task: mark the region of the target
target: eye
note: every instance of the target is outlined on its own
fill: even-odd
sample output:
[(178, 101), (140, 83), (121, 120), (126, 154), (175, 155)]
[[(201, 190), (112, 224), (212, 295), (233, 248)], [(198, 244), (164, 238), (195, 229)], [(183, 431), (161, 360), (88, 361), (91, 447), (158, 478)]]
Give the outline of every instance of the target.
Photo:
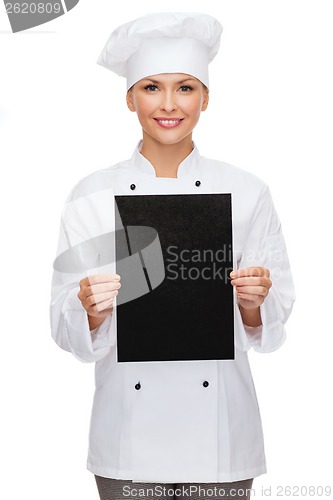
[(157, 85), (153, 84), (149, 84), (145, 86), (144, 89), (149, 91), (150, 92), (155, 92), (157, 89), (158, 91), (158, 89)]
[(188, 85), (184, 85), (180, 87), (181, 92), (184, 92), (185, 93), (190, 91), (193, 90), (193, 87), (192, 87)]

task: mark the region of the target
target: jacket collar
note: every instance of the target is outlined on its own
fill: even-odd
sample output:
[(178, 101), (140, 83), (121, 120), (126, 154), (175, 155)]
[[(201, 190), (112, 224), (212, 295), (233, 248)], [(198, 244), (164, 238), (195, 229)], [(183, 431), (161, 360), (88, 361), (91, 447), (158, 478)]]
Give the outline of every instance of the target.
[[(134, 168), (145, 174), (147, 174), (156, 177), (156, 171), (152, 164), (140, 153), (142, 145), (142, 140), (140, 140), (132, 155), (131, 162)], [(177, 175), (177, 178), (183, 177), (187, 175), (192, 174), (196, 171), (198, 163), (200, 156), (199, 152), (194, 142), (193, 143), (193, 149), (189, 155), (179, 164)]]

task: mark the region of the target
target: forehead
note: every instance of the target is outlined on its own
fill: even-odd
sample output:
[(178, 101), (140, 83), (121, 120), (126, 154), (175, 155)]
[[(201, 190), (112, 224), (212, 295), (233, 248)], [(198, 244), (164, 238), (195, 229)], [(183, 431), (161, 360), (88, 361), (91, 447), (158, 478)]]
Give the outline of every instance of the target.
[(163, 73), (161, 74), (157, 74), (148, 76), (140, 80), (140, 81), (144, 82), (149, 81), (155, 83), (163, 84), (164, 83), (181, 83), (189, 81), (196, 81), (198, 82), (199, 80), (191, 75), (182, 73)]

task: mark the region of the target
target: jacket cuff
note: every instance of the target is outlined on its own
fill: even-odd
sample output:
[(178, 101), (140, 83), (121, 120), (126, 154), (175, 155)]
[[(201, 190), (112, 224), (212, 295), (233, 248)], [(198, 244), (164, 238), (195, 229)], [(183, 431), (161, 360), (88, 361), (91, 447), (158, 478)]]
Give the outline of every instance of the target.
[(266, 353), (277, 350), (284, 342), (286, 338), (286, 333), (278, 299), (274, 287), (272, 286), (269, 293), (260, 307), (262, 323), (262, 330), (260, 342), (256, 342), (253, 346), (254, 350), (259, 352)]
[(284, 342), (286, 338), (284, 324), (282, 320), (278, 299), (272, 286), (269, 293), (260, 307), (262, 325), (255, 327), (251, 327), (243, 324), (241, 314), (237, 302), (235, 305), (235, 339), (236, 347), (243, 351), (247, 351), (253, 348), (256, 352), (267, 353), (277, 350)]
[(110, 352), (111, 347), (115, 345), (116, 341), (114, 314), (110, 315), (113, 317), (107, 317), (94, 333), (90, 331), (87, 313), (77, 295), (80, 288), (76, 287), (75, 289), (71, 290), (63, 304), (64, 329), (68, 344), (73, 355), (82, 362), (92, 362), (97, 361), (102, 358)]
[(100, 326), (90, 331), (93, 346), (95, 350), (103, 347), (107, 345), (111, 346), (115, 345), (116, 341), (115, 329), (113, 324), (114, 318), (113, 312), (107, 316), (101, 324)]

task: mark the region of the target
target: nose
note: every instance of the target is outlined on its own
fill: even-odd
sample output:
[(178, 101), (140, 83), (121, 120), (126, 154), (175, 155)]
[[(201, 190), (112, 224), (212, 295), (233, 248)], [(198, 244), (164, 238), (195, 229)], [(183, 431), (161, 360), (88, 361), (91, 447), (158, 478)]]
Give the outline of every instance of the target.
[(162, 99), (160, 109), (168, 113), (170, 113), (178, 108), (177, 107), (175, 96), (173, 91), (166, 91), (162, 93)]

